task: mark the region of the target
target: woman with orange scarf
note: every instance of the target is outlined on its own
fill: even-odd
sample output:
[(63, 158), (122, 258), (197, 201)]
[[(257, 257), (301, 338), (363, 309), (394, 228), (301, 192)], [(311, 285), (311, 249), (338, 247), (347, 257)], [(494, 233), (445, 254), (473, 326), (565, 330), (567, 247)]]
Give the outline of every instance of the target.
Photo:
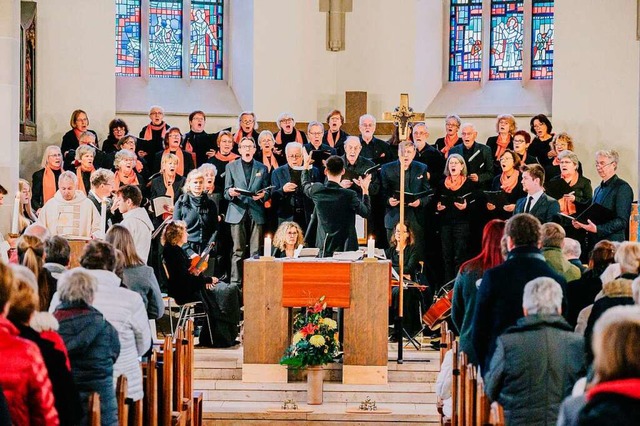
[(458, 134), (461, 124), (461, 118), (457, 115), (453, 114), (446, 117), (445, 122), (445, 128), (446, 132), (445, 136), (437, 139), (434, 145), (434, 147), (440, 151), (446, 159), (448, 156), (448, 152), (452, 147), (463, 143), (462, 139)]
[(32, 191), (33, 195), (31, 201), (32, 208), (37, 214), (44, 204), (53, 197), (58, 189), (58, 178), (62, 171), (63, 158), (61, 150), (58, 146), (53, 145), (46, 147), (41, 163), (42, 169), (39, 170), (32, 174)]
[(573, 216), (578, 213), (591, 204), (593, 191), (590, 180), (579, 173), (578, 169), (579, 161), (577, 155), (569, 150), (564, 150), (559, 153), (557, 157), (559, 164), (560, 174), (546, 182), (545, 188), (548, 195), (559, 201), (561, 213)]
[(523, 130), (519, 130), (514, 134), (513, 139), (514, 152), (520, 157), (520, 164), (539, 164), (540, 162), (538, 158), (530, 152), (529, 148), (532, 144), (531, 139), (531, 135), (527, 132)]
[(496, 174), (500, 174), (500, 159), (507, 148), (513, 150), (513, 136), (517, 128), (515, 118), (509, 114), (502, 114), (497, 117), (496, 128), (497, 135), (488, 138), (486, 144), (491, 148), (494, 159), (494, 170)]
[[(557, 135), (553, 143), (555, 155), (552, 160), (551, 164), (545, 167), (545, 179), (547, 182), (561, 174), (559, 154), (566, 150), (574, 152), (574, 145), (573, 138), (565, 132), (562, 132)], [(578, 163), (577, 172), (582, 176), (582, 167), (580, 163)]]
[(467, 169), (466, 164), (462, 156), (458, 154), (450, 154), (445, 167), (445, 177), (439, 188), (439, 200), (436, 206), (437, 214), (440, 220), (440, 225), (444, 266), (445, 283), (454, 279), (461, 264), (468, 259), (468, 249), (470, 234), (470, 218), (472, 213), (474, 201), (474, 186), (472, 181), (467, 178)]
[(194, 164), (192, 155), (188, 152), (180, 147), (182, 140), (182, 134), (179, 128), (173, 127), (166, 132), (164, 139), (164, 150), (155, 154), (153, 172), (156, 173), (160, 171), (163, 155), (172, 154), (176, 155), (178, 159), (178, 163), (176, 171), (178, 175), (185, 177), (190, 171), (194, 169)]
[(218, 150), (214, 156), (207, 161), (214, 165), (217, 171), (214, 182), (213, 198), (218, 207), (218, 211), (223, 213), (227, 211), (228, 202), (223, 195), (225, 187), (225, 171), (228, 164), (239, 157), (239, 155), (233, 152), (234, 144), (233, 138), (231, 132), (224, 130), (218, 133), (217, 142)]
[(505, 151), (500, 159), (500, 164), (502, 173), (494, 178), (492, 185), (492, 191), (501, 191), (505, 194), (508, 204), (501, 206), (497, 206), (488, 202), (486, 204), (487, 210), (493, 213), (491, 218), (507, 219), (511, 216), (516, 206), (516, 201), (526, 195), (521, 184), (521, 174), (519, 170), (521, 164), (521, 160), (518, 154), (509, 149)]
[(182, 194), (182, 189), (185, 183), (185, 178), (176, 173), (179, 162), (178, 156), (171, 154), (167, 154), (162, 157), (160, 172), (149, 183), (150, 189), (149, 198), (152, 200), (158, 197), (165, 196), (172, 198), (172, 207), (161, 215), (153, 218), (153, 222), (156, 227), (169, 217), (173, 215), (173, 206), (178, 197)]
[(66, 155), (67, 152), (78, 147), (80, 136), (83, 132), (88, 131), (96, 135), (96, 141), (97, 139), (96, 131), (88, 129), (89, 124), (89, 120), (86, 112), (80, 109), (78, 109), (73, 111), (70, 120), (70, 125), (72, 129), (70, 130), (62, 137), (61, 148), (62, 153)]
[(119, 186), (130, 185), (137, 185), (141, 190), (145, 189), (145, 182), (141, 175), (136, 172), (134, 168), (136, 163), (137, 155), (129, 150), (122, 149), (116, 153), (114, 160), (115, 177), (114, 180), (114, 191), (121, 187)]
[(75, 152), (76, 174), (78, 178), (78, 190), (82, 191), (86, 196), (91, 189), (90, 182), (91, 173), (96, 169), (94, 167), (95, 149), (88, 145), (81, 145)]

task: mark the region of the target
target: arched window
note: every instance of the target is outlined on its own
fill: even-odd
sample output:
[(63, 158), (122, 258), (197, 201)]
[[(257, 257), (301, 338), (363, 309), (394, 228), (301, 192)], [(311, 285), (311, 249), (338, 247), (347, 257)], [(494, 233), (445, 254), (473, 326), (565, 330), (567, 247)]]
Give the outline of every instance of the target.
[(189, 1), (175, 0), (116, 0), (116, 47), (115, 70), (117, 77), (128, 77), (175, 78), (223, 80), (223, 0), (193, 0)]
[(449, 65), (449, 81), (481, 81), (492, 80), (553, 79), (553, 0), (450, 0)]

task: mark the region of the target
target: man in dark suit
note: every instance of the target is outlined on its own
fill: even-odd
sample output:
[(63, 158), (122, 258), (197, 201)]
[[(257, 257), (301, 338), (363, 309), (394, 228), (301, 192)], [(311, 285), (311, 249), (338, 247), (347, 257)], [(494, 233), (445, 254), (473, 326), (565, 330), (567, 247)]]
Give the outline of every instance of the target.
[(628, 223), (631, 211), (631, 206), (633, 199), (633, 191), (630, 185), (618, 177), (616, 173), (620, 155), (614, 150), (601, 150), (596, 153), (596, 169), (602, 181), (594, 192), (593, 202), (601, 205), (615, 212), (616, 217), (609, 221), (596, 225), (590, 219), (586, 225), (573, 220), (573, 224), (576, 229), (582, 228), (588, 232), (589, 250), (599, 241), (603, 240), (618, 241), (623, 241), (627, 240)]
[(355, 224), (355, 215), (357, 214), (365, 218), (369, 215), (371, 208), (369, 197), (369, 185), (371, 181), (371, 175), (356, 180), (362, 191), (362, 199), (353, 191), (341, 187), (340, 183), (344, 172), (344, 163), (341, 157), (335, 156), (330, 156), (326, 163), (325, 173), (328, 181), (324, 184), (311, 182), (311, 156), (305, 156), (305, 169), (302, 174), (302, 183), (305, 195), (314, 201), (318, 223), (316, 243), (322, 257), (331, 257), (335, 251), (345, 251), (356, 250), (358, 246)]
[[(565, 295), (566, 280), (552, 269), (546, 262), (539, 248), (541, 225), (538, 219), (529, 214), (518, 214), (509, 219), (505, 228), (509, 253), (507, 260), (502, 264), (485, 272), (478, 290), (472, 324), (472, 341), (484, 376), (487, 370), (496, 346), (496, 339), (509, 327), (515, 325), (518, 320), (523, 317), (522, 302), (524, 288), (528, 282), (539, 277), (551, 277), (562, 286)], [(566, 308), (566, 296), (563, 300), (563, 307)]]
[[(381, 170), (382, 192), (387, 204), (384, 222), (389, 241), (400, 218), (400, 203), (397, 193), (400, 189), (400, 165), (405, 172), (405, 192), (414, 193), (421, 193), (429, 190), (427, 166), (421, 163), (413, 161), (416, 151), (414, 143), (410, 141), (403, 141), (398, 147), (398, 160), (383, 166)], [(417, 237), (416, 245), (421, 258), (424, 253), (424, 241), (421, 237), (425, 234), (423, 226), (424, 209), (430, 197), (425, 194), (406, 204), (405, 213), (405, 222)]]
[(102, 168), (93, 171), (90, 179), (91, 183), (91, 188), (86, 197), (93, 203), (100, 214), (103, 200), (106, 204), (107, 219), (106, 228), (107, 230), (112, 225), (122, 221), (122, 214), (115, 205), (114, 207), (113, 199), (111, 198), (114, 185), (114, 173), (110, 170)]
[[(279, 167), (272, 172), (271, 181), (274, 187), (272, 193), (272, 200), (277, 211), (278, 225), (286, 221), (293, 221), (299, 224), (303, 230), (307, 229), (313, 208), (313, 204), (309, 198), (304, 195), (301, 181), (303, 157), (303, 147), (300, 143), (294, 142), (289, 142), (285, 148), (285, 152), (287, 160), (287, 164)], [(316, 167), (312, 167), (311, 172), (311, 180), (314, 182), (321, 182), (320, 175)]]
[[(271, 196), (268, 188), (270, 180), (266, 166), (254, 159), (256, 148), (255, 142), (250, 138), (245, 137), (240, 142), (239, 146), (240, 158), (228, 164), (226, 171), (224, 197), (229, 201), (225, 221), (231, 225), (231, 235), (233, 242), (233, 248), (231, 272), (231, 282), (241, 286), (242, 276), (242, 263), (245, 256), (245, 249), (248, 241), (250, 257), (259, 253), (262, 230), (266, 217), (264, 203)], [(256, 195), (243, 195), (239, 190), (249, 191)]]
[(473, 124), (469, 123), (464, 123), (461, 128), (461, 132), (463, 144), (452, 147), (449, 151), (449, 155), (455, 153), (462, 155), (465, 161), (467, 168), (467, 177), (473, 182), (475, 182), (479, 189), (489, 190), (494, 176), (493, 171), (493, 158), (491, 150), (488, 146), (476, 142), (477, 132)]
[(527, 195), (516, 202), (516, 207), (513, 214), (524, 213), (528, 213), (536, 217), (542, 223), (551, 222), (556, 214), (560, 213), (560, 207), (558, 201), (544, 193), (544, 187), (545, 173), (543, 168), (538, 164), (525, 165), (521, 166), (522, 180), (522, 186)]

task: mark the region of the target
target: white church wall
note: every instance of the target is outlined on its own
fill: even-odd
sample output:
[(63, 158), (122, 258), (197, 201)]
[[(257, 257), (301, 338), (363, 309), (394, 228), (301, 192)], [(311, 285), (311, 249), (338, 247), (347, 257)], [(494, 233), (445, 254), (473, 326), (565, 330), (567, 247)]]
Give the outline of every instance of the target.
[(567, 131), (576, 140), (576, 150), (583, 165), (585, 175), (591, 179), (594, 188), (600, 181), (594, 166), (594, 153), (600, 149), (617, 149), (620, 155), (619, 175), (633, 186), (636, 199), (638, 195), (638, 141), (639, 111), (638, 104), (640, 67), (639, 62), (639, 46), (636, 40), (636, 0), (618, 0), (614, 2), (574, 0), (556, 1), (554, 74), (553, 119), (554, 131)]

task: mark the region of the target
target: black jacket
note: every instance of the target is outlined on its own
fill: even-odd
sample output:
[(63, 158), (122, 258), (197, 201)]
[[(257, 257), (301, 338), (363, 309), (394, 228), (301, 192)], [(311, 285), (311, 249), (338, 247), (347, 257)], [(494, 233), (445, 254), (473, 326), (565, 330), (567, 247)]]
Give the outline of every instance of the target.
[(635, 426), (640, 424), (640, 380), (636, 378), (625, 379), (600, 383), (588, 391), (589, 401), (579, 414), (578, 425), (583, 426), (609, 425), (624, 426)]
[[(341, 156), (344, 155), (344, 143), (349, 135), (343, 130), (339, 130), (337, 137), (337, 141), (334, 134), (334, 144), (333, 148), (337, 151), (337, 154)], [(326, 130), (323, 136), (322, 143), (330, 146), (328, 139), (328, 134), (331, 130)]]
[[(271, 182), (274, 187), (272, 191), (272, 200), (276, 209), (279, 221), (296, 221), (305, 230), (313, 210), (313, 204), (309, 198), (304, 195), (301, 178), (302, 171), (298, 170), (292, 170), (288, 164), (279, 167), (272, 171)], [(311, 178), (312, 182), (322, 182), (317, 168), (311, 168)], [(284, 192), (283, 188), (285, 184), (291, 182), (296, 183), (298, 186), (294, 192)], [(292, 173), (295, 175), (292, 180)], [(300, 223), (301, 218), (305, 219)]]
[[(343, 179), (352, 180), (364, 175), (365, 172), (376, 164), (372, 161), (359, 155), (354, 164), (350, 164), (345, 156), (342, 157), (345, 165), (345, 174), (343, 175)], [(369, 187), (369, 194), (372, 196), (376, 196), (380, 190), (380, 183), (379, 172), (376, 170), (371, 173), (372, 177)], [(349, 189), (355, 191), (358, 195), (362, 195), (362, 191), (360, 187), (354, 183)]]
[(464, 144), (457, 145), (451, 148), (449, 152), (449, 155), (456, 153), (460, 155), (464, 158), (467, 168), (467, 176), (474, 174), (478, 174), (478, 181), (475, 185), (481, 189), (488, 189), (491, 185), (494, 174), (494, 161), (490, 148), (475, 141), (470, 150), (465, 148)]
[(196, 156), (196, 167), (199, 167), (203, 163), (207, 162), (208, 158), (206, 154), (208, 151), (217, 149), (216, 141), (217, 137), (217, 134), (209, 134), (203, 131), (203, 132), (198, 133), (189, 130), (184, 136), (184, 138), (181, 144), (181, 148), (184, 150), (188, 142), (190, 144)]
[[(385, 229), (393, 229), (399, 221), (399, 215), (400, 205), (393, 207), (387, 203), (389, 198), (393, 197), (396, 191), (400, 191), (400, 161), (396, 161), (384, 165), (381, 169), (382, 195), (387, 205), (384, 221)], [(418, 193), (430, 190), (427, 173), (427, 166), (417, 161), (412, 161), (405, 175), (405, 191), (411, 193)], [(417, 228), (422, 227), (422, 218), (424, 215), (424, 208), (429, 200), (429, 196), (420, 197), (420, 203), (418, 207), (405, 206), (405, 219), (415, 232)]]
[(416, 149), (416, 156), (414, 160), (427, 165), (427, 170), (429, 174), (429, 183), (431, 187), (435, 187), (443, 178), (446, 161), (443, 155), (436, 149), (432, 146), (425, 144), (425, 147), (421, 150)]
[[(189, 172), (195, 168), (194, 165), (192, 155), (186, 151), (182, 150), (184, 160), (184, 164), (183, 168), (184, 168), (183, 176), (186, 177)], [(155, 154), (153, 163), (153, 167), (151, 171), (152, 173), (156, 173), (160, 171), (161, 166), (162, 158), (164, 151), (160, 151)]]
[[(43, 181), (44, 173), (45, 169), (43, 168), (33, 173), (32, 178), (32, 194), (31, 205), (34, 212), (36, 212), (44, 205), (43, 194)], [(56, 191), (58, 188), (58, 179), (63, 170), (53, 170), (55, 178), (55, 183)]]
[(173, 217), (177, 220), (182, 220), (186, 222), (188, 237), (188, 242), (199, 251), (204, 249), (207, 244), (211, 242), (218, 227), (218, 211), (215, 202), (205, 194), (198, 197), (186, 193), (180, 196), (175, 204)]
[[(560, 207), (557, 200), (543, 193), (530, 210), (529, 213), (539, 219), (542, 224), (552, 221), (556, 214), (560, 213)], [(526, 204), (528, 197), (528, 195), (517, 201), (515, 211), (514, 209), (514, 214), (523, 213), (525, 212)]]
[(376, 164), (384, 164), (389, 162), (393, 160), (393, 156), (391, 148), (389, 144), (379, 139), (374, 136), (372, 140), (368, 143), (364, 142), (361, 135), (360, 140), (362, 148), (360, 155), (361, 156), (368, 159), (372, 161)]
[(197, 276), (189, 273), (190, 259), (182, 248), (171, 244), (165, 244), (163, 252), (163, 260), (168, 273), (168, 295), (174, 298), (178, 304), (182, 304), (201, 300), (200, 295), (200, 291), (212, 280), (201, 275)]
[[(61, 144), (61, 150), (63, 155), (70, 150), (75, 149), (79, 146), (79, 142), (75, 134), (74, 128), (65, 133), (63, 136)], [(87, 131), (93, 133), (96, 137), (96, 144), (97, 142), (97, 135), (95, 131), (88, 129)]]
[[(497, 146), (498, 135), (492, 136), (487, 139), (486, 144), (491, 150), (494, 161), (494, 173), (500, 174), (500, 163), (499, 158), (495, 157), (497, 151), (498, 145)], [(506, 149), (513, 150), (513, 136), (510, 136), (508, 145)]]
[(633, 199), (633, 191), (630, 185), (615, 175), (606, 182), (602, 182), (595, 190), (594, 193), (593, 202), (601, 205), (612, 210), (616, 213), (616, 217), (610, 221), (597, 226), (596, 241), (604, 240), (617, 241), (624, 241), (628, 232), (628, 224), (631, 211), (631, 206)]

